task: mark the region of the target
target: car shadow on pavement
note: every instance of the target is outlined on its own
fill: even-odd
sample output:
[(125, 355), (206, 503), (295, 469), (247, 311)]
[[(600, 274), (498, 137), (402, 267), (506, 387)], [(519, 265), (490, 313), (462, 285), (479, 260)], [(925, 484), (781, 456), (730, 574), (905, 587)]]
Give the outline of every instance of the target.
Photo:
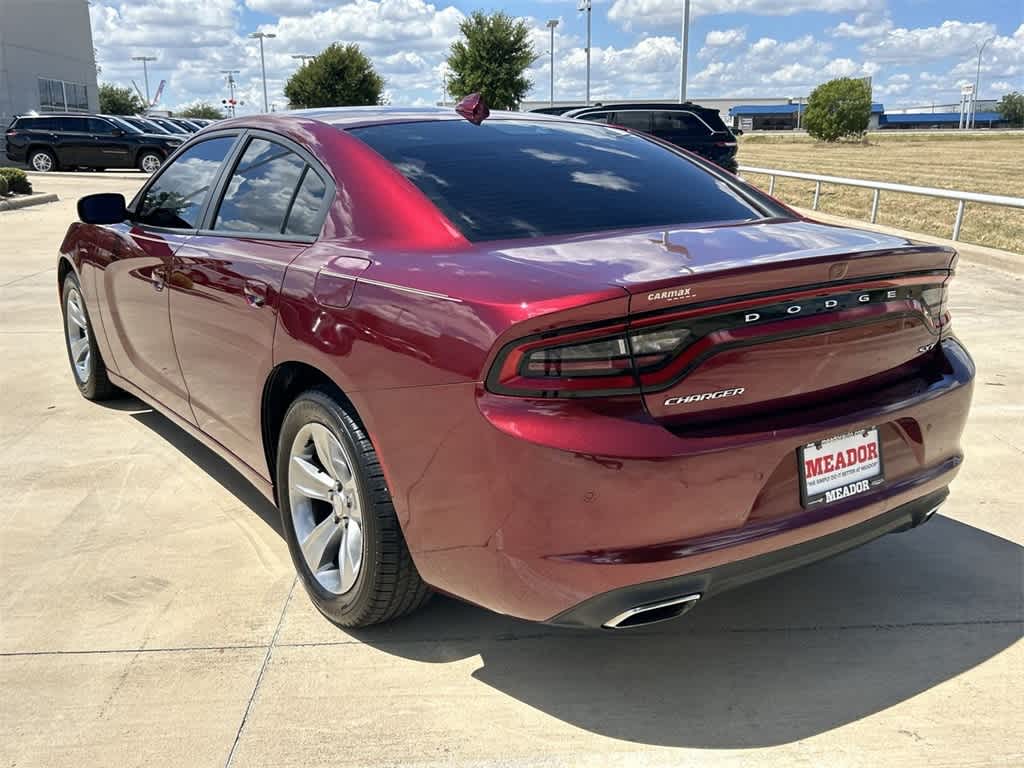
[(156, 433), (194, 463), (278, 533), (282, 534), (280, 516), (276, 507), (271, 503), (250, 483), (226, 461), (164, 416), (133, 396), (124, 397), (100, 402), (102, 406), (115, 410), (130, 412), (134, 419)]
[[(870, 716), (954, 678), (1010, 647), (1024, 636), (1024, 546), (939, 514), (920, 529), (888, 536), (840, 556), (717, 596), (681, 619), (631, 631), (569, 630), (512, 619), (441, 595), (405, 619), (359, 631), (336, 630), (339, 644), (356, 640), (384, 652), (418, 662), (443, 664), (479, 656), (481, 663), (472, 676), (497, 691), (571, 725), (611, 738), (652, 745), (706, 748), (758, 748), (797, 741)], [(228, 464), (166, 418), (133, 398), (109, 403), (159, 434), (280, 533), (278, 510)], [(461, 717), (473, 718), (472, 702), (464, 702)], [(955, 509), (956, 490), (945, 508)]]
[(1024, 619), (1024, 547), (940, 515), (916, 531), (889, 536), (844, 555), (718, 596), (679, 620), (636, 630), (581, 632), (521, 622), (440, 596), (405, 621), (349, 634), (381, 650), (420, 662), (445, 663), (479, 654), (483, 665), (473, 673), (478, 680), (551, 716), (597, 734), (644, 744), (706, 748), (754, 748), (794, 742), (870, 716), (953, 678), (1002, 651), (1021, 638)]

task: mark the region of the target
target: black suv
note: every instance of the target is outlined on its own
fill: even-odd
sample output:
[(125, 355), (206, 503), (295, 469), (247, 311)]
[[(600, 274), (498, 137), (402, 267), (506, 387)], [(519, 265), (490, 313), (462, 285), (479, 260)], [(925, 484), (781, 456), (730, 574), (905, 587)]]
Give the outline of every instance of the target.
[(34, 171), (45, 172), (68, 168), (84, 167), (100, 170), (108, 168), (137, 168), (150, 174), (158, 169), (164, 160), (186, 137), (178, 135), (160, 135), (143, 133), (130, 124), (111, 117), (75, 114), (47, 114), (36, 116), (20, 116), (15, 118), (5, 132), (7, 158), (13, 161), (26, 164)]
[(602, 104), (576, 109), (563, 113), (565, 117), (612, 124), (644, 132), (675, 145), (698, 154), (733, 173), (737, 171), (737, 140), (723, 122), (718, 111), (689, 102), (681, 103), (647, 104)]

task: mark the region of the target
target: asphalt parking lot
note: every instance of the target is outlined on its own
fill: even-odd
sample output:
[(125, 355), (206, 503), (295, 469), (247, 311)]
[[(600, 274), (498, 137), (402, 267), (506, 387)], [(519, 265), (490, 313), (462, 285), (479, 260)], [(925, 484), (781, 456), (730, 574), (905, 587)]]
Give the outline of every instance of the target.
[(1024, 278), (964, 259), (952, 296), (955, 327), (979, 365), (974, 407), (965, 440), (966, 463), (941, 514), (918, 531), (888, 537), (843, 556), (748, 587), (701, 606), (684, 620), (633, 633), (578, 633), (519, 622), (441, 597), (409, 619), (371, 630), (344, 632), (319, 617), (296, 582), (273, 508), (212, 453), (135, 399), (92, 405), (79, 396), (67, 367), (55, 281), (56, 251), (80, 195), (93, 191), (134, 191), (144, 178), (137, 174), (34, 176), (38, 189), (59, 193), (61, 202), (0, 215), (0, 601), (0, 766), (144, 766), (639, 765), (1018, 766), (1024, 764), (1024, 505), (1018, 479), (1024, 478)]

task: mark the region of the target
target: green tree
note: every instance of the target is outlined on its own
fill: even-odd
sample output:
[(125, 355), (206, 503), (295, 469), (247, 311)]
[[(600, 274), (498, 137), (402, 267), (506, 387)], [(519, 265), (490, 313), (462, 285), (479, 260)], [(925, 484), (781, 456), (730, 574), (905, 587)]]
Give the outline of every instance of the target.
[(319, 107), (377, 105), (381, 100), (384, 80), (375, 70), (372, 64), (356, 44), (343, 45), (334, 43), (312, 59), (302, 65), (289, 79), (283, 90), (291, 105), (298, 107)]
[(109, 83), (104, 83), (99, 86), (98, 96), (100, 112), (105, 114), (122, 115), (135, 115), (145, 111), (146, 106), (140, 98), (131, 89), (119, 87)]
[(996, 107), (996, 111), (1000, 113), (1002, 117), (1012, 125), (1024, 127), (1024, 94), (1014, 91), (1003, 96)]
[(530, 30), (525, 21), (517, 20), (502, 12), (487, 14), (476, 10), (459, 25), (464, 39), (452, 44), (447, 62), (450, 70), (449, 92), (458, 99), (479, 91), (490, 107), (498, 109), (513, 109), (522, 101), (533, 85), (525, 73), (537, 56), (530, 38)]
[(178, 116), (186, 118), (194, 118), (215, 120), (225, 117), (222, 110), (206, 102), (198, 102), (179, 111)]
[(862, 80), (850, 78), (838, 78), (816, 87), (809, 97), (803, 119), (803, 125), (812, 137), (828, 142), (834, 142), (842, 138), (863, 136), (868, 127), (871, 109), (871, 93), (870, 86)]

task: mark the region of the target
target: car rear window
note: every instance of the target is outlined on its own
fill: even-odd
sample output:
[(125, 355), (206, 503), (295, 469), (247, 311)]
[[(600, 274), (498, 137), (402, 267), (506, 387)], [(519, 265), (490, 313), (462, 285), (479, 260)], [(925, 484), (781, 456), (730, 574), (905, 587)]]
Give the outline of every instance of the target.
[(769, 215), (732, 184), (677, 153), (635, 134), (586, 122), (532, 122), (525, 120), (491, 120), (478, 127), (466, 121), (441, 121), (388, 124), (350, 129), (351, 133), (376, 150), (412, 182), (472, 241), (545, 236), (623, 228), (678, 225), (699, 222), (751, 220)]

